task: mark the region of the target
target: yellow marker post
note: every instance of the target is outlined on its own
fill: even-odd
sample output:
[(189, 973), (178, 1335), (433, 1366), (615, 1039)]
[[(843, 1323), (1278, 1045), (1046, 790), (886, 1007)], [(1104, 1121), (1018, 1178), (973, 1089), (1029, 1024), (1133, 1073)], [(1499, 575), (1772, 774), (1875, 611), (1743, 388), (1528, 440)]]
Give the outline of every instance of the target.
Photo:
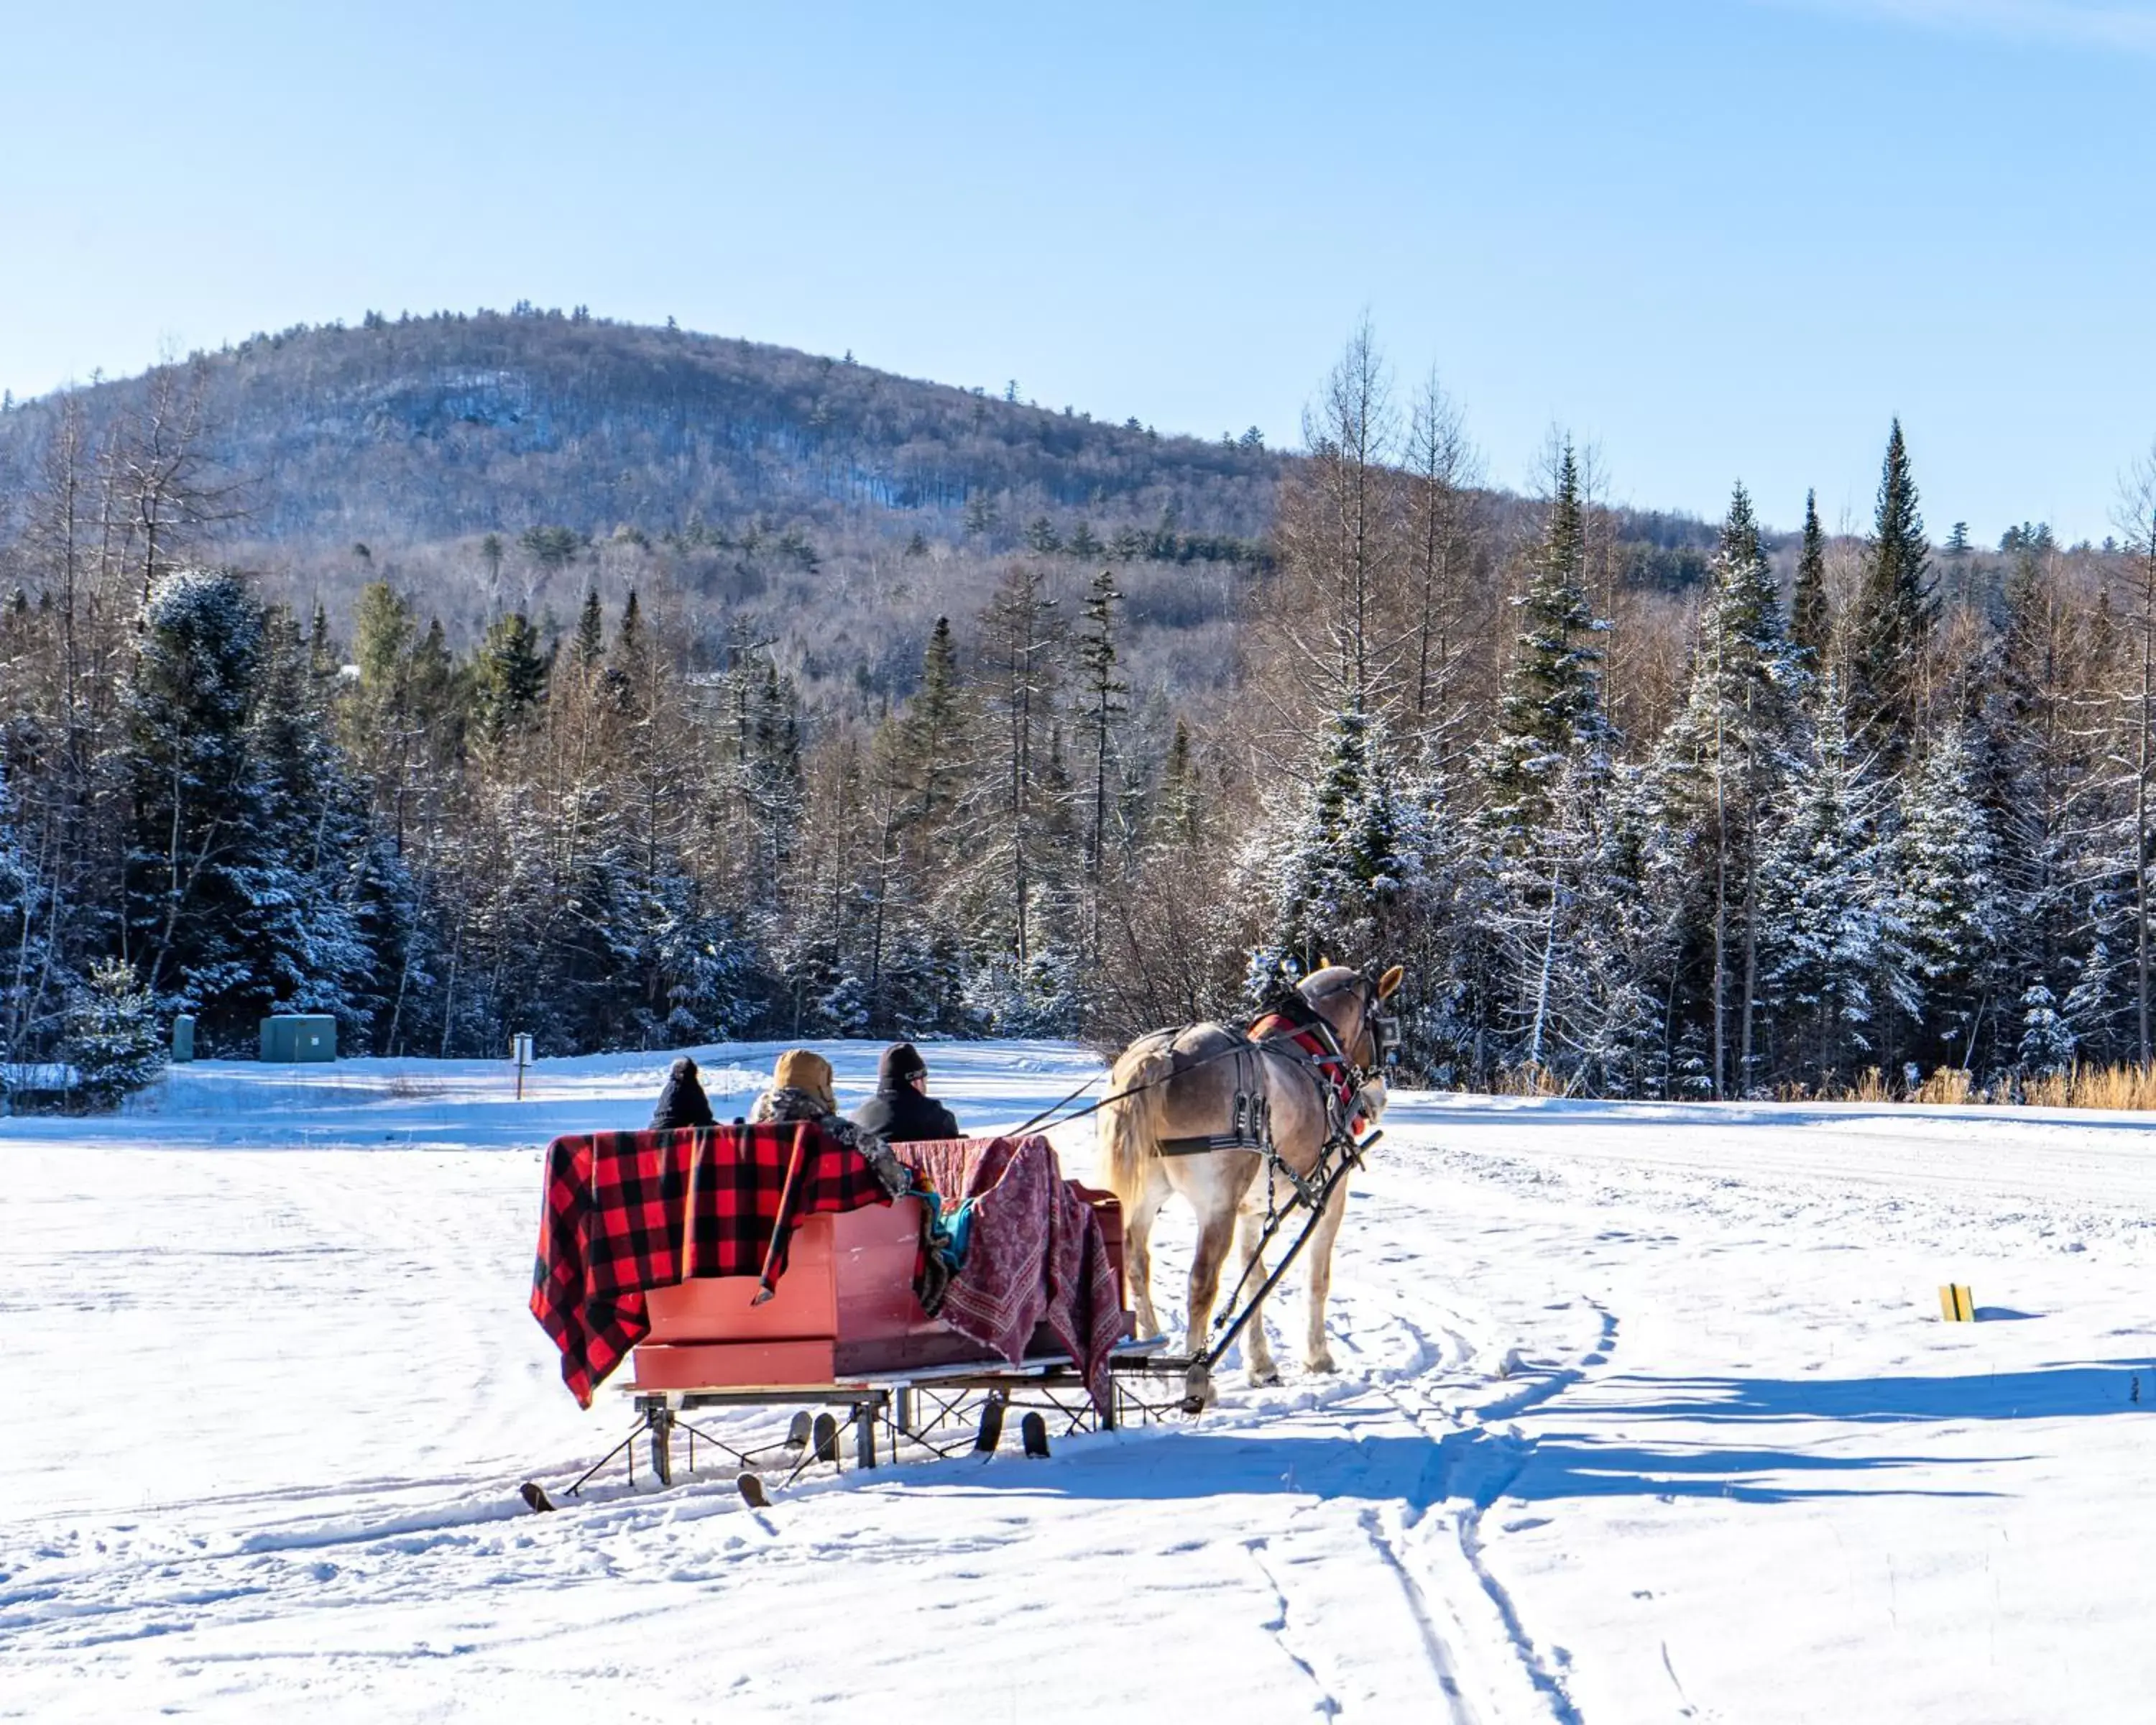
[(1943, 1285), (1938, 1291), (1943, 1320), (1948, 1322), (1974, 1322), (1975, 1315), (1971, 1290), (1967, 1285)]

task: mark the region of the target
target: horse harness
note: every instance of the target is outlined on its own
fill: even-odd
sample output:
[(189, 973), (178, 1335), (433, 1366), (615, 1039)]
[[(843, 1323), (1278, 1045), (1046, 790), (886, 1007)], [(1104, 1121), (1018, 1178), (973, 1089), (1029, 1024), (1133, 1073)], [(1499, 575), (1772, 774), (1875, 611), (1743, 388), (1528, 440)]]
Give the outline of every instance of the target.
[[(1225, 1132), (1161, 1141), (1158, 1148), (1163, 1156), (1190, 1155), (1224, 1150), (1252, 1151), (1263, 1156), (1266, 1164), (1268, 1215), (1276, 1214), (1275, 1178), (1287, 1182), (1303, 1206), (1321, 1209), (1337, 1152), (1356, 1153), (1366, 1122), (1360, 1107), (1360, 1092), (1369, 1075), (1353, 1064), (1329, 1021), (1298, 991), (1284, 990), (1271, 1005), (1244, 1029), (1240, 1043), (1227, 1055), (1235, 1062), (1235, 1089), (1229, 1129)], [(1327, 1127), (1317, 1163), (1308, 1176), (1299, 1174), (1280, 1157), (1273, 1140), (1269, 1098), (1265, 1089), (1260, 1056), (1269, 1050), (1293, 1057), (1315, 1083)], [(1396, 1038), (1390, 1020), (1379, 1012), (1374, 994), (1362, 1004), (1380, 1068)]]

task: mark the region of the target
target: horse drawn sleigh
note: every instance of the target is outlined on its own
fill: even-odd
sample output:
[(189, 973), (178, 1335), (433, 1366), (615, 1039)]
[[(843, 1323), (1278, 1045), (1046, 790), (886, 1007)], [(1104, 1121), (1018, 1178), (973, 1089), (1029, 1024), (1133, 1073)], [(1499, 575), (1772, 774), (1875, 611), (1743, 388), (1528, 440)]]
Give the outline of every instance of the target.
[[(1142, 1039), (1114, 1065), (1106, 1097), (1062, 1119), (1096, 1115), (1106, 1191), (1066, 1178), (1039, 1118), (1008, 1136), (892, 1146), (902, 1173), (878, 1175), (841, 1122), (808, 1120), (561, 1137), (552, 1145), (531, 1308), (562, 1352), (563, 1379), (584, 1406), (624, 1362), (634, 1421), (627, 1436), (569, 1489), (642, 1447), (658, 1480), (671, 1481), (680, 1442), (693, 1470), (698, 1443), (740, 1471), (744, 1495), (760, 1500), (762, 1468), (879, 1461), (996, 1446), (1007, 1408), (1023, 1409), (1028, 1451), (1045, 1454), (1050, 1418), (1066, 1433), (1201, 1409), (1213, 1399), (1212, 1371), (1240, 1339), (1254, 1381), (1276, 1377), (1261, 1319), (1264, 1299), (1310, 1246), (1308, 1368), (1331, 1370), (1322, 1323), (1332, 1245), (1345, 1207), (1348, 1176), (1374, 1136), (1390, 1030), (1381, 1009), (1400, 978), (1322, 968), (1251, 1026), (1196, 1025)], [(1155, 1319), (1149, 1290), (1150, 1228), (1166, 1199), (1178, 1192), (1199, 1213), (1184, 1349), (1173, 1353)], [(706, 1409), (790, 1408), (787, 1442), (759, 1451), (694, 1423)], [(1230, 1244), (1240, 1241), (1243, 1266), (1218, 1324), (1209, 1322)], [(1283, 1236), (1288, 1247), (1270, 1270), (1264, 1253)]]

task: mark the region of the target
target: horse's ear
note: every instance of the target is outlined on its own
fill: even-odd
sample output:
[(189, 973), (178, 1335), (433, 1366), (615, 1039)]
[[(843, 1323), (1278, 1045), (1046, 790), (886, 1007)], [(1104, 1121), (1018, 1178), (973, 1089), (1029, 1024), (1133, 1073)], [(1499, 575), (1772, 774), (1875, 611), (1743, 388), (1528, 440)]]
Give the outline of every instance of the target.
[(1404, 967), (1395, 964), (1385, 972), (1377, 983), (1378, 999), (1381, 1001), (1388, 999), (1397, 991), (1404, 979)]
[(1320, 969), (1329, 968), (1332, 967), (1332, 962), (1329, 957), (1321, 955)]

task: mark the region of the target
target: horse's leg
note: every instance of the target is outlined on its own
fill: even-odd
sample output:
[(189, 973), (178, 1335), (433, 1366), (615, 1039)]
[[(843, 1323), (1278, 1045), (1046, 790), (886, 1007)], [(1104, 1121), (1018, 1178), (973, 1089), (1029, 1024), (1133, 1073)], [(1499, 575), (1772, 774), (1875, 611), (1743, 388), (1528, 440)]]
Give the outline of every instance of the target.
[(1348, 1187), (1344, 1177), (1334, 1189), (1312, 1238), (1308, 1289), (1308, 1327), (1304, 1360), (1306, 1368), (1315, 1373), (1330, 1373), (1336, 1369), (1329, 1348), (1325, 1318), (1326, 1304), (1329, 1292), (1332, 1255), (1335, 1240), (1345, 1214)]
[(1220, 1273), (1233, 1238), (1237, 1215), (1235, 1208), (1225, 1207), (1201, 1214), (1199, 1231), (1194, 1249), (1188, 1286), (1187, 1351), (1194, 1358), (1205, 1351), (1207, 1331), (1219, 1288)]
[(1220, 1271), (1233, 1240), (1237, 1212), (1236, 1194), (1229, 1194), (1224, 1202), (1217, 1190), (1204, 1194), (1212, 1202), (1199, 1206), (1199, 1227), (1189, 1277), (1186, 1354), (1194, 1362), (1187, 1372), (1185, 1407), (1193, 1410), (1211, 1404), (1216, 1399), (1208, 1369), (1199, 1362), (1205, 1352), (1213, 1305), (1218, 1293)]
[(1150, 1293), (1150, 1228), (1173, 1189), (1163, 1169), (1157, 1160), (1152, 1167), (1144, 1192), (1133, 1209), (1123, 1218), (1126, 1276), (1135, 1303), (1137, 1336), (1149, 1338), (1162, 1333)]
[[(1265, 1225), (1263, 1216), (1245, 1209), (1240, 1215), (1237, 1230), (1240, 1284), (1244, 1296), (1250, 1296), (1264, 1284), (1266, 1271), (1260, 1254), (1259, 1242)], [(1250, 1383), (1257, 1386), (1276, 1384), (1280, 1381), (1278, 1368), (1270, 1354), (1261, 1305), (1254, 1300), (1250, 1316), (1242, 1334)]]

